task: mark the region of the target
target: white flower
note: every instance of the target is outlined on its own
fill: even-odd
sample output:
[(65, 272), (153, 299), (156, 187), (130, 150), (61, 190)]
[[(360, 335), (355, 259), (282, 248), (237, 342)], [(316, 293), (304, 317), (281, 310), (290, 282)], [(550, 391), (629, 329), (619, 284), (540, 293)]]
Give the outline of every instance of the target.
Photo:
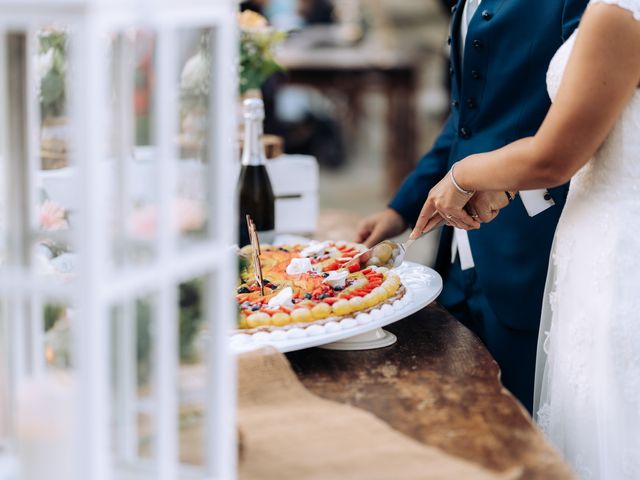
[(53, 66), (54, 57), (54, 53), (53, 49), (49, 49), (44, 53), (39, 54), (37, 57), (37, 69), (39, 78), (44, 78), (49, 71), (50, 71)]
[(35, 254), (35, 270), (38, 275), (44, 276), (55, 275), (56, 271), (54, 267), (50, 262), (49, 258), (40, 252)]
[(187, 92), (194, 95), (204, 95), (208, 93), (208, 89), (209, 63), (203, 54), (199, 52), (187, 61), (181, 73), (181, 88), (183, 92)]

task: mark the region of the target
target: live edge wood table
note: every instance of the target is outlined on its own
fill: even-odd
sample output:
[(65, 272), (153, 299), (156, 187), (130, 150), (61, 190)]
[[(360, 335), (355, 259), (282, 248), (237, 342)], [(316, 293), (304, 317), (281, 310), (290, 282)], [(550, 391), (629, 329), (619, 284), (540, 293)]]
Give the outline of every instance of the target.
[(451, 454), (472, 461), (492, 470), (502, 471), (516, 467), (523, 468), (520, 478), (548, 480), (573, 478), (568, 467), (534, 426), (523, 408), (500, 383), (498, 366), (478, 338), (438, 305), (434, 304), (419, 312), (386, 328), (398, 337), (397, 344), (383, 349), (364, 351), (332, 351), (315, 348), (289, 353), (287, 357), (304, 385), (319, 396), (368, 410), (401, 432), (425, 444), (438, 447)]

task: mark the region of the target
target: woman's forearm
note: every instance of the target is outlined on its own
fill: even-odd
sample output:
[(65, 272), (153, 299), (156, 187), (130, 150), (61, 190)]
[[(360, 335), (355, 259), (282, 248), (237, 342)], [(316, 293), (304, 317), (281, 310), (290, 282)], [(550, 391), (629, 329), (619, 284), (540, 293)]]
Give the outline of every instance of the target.
[(536, 137), (527, 137), (512, 143), (495, 151), (472, 155), (457, 163), (455, 167), (455, 178), (463, 189), (478, 191), (516, 191), (551, 187), (563, 184), (570, 179), (571, 173), (560, 167), (561, 163), (550, 155), (541, 150), (536, 143)]

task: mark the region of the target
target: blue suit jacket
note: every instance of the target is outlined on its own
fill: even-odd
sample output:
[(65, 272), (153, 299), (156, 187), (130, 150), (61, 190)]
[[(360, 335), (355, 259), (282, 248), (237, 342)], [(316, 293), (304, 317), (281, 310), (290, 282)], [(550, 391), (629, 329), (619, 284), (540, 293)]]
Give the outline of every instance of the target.
[[(471, 154), (494, 150), (522, 137), (534, 135), (544, 119), (550, 105), (546, 87), (546, 73), (551, 58), (576, 27), (588, 0), (483, 0), (469, 25), (463, 59), (460, 63), (459, 33), (464, 1), (460, 0), (454, 8), (450, 35), (452, 108), (449, 116), (433, 147), (420, 161), (413, 173), (406, 179), (390, 205), (410, 224), (414, 223), (430, 189), (447, 173), (453, 163)], [(494, 312), (503, 323), (519, 329), (533, 330), (538, 328), (549, 255), (555, 229), (566, 198), (567, 186), (549, 190), (557, 205), (534, 217), (529, 217), (519, 197), (513, 204), (502, 210), (496, 220), (469, 234), (478, 280)], [(437, 267), (445, 277), (450, 260), (451, 228), (446, 227), (441, 238)]]

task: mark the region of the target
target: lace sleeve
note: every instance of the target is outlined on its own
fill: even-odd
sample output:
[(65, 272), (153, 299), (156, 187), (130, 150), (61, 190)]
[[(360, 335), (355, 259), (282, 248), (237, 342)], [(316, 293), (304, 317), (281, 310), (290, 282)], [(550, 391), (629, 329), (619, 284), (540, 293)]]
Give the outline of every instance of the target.
[(634, 19), (640, 21), (640, 0), (591, 0), (590, 4), (603, 3), (612, 5), (616, 5), (631, 12), (633, 15)]

